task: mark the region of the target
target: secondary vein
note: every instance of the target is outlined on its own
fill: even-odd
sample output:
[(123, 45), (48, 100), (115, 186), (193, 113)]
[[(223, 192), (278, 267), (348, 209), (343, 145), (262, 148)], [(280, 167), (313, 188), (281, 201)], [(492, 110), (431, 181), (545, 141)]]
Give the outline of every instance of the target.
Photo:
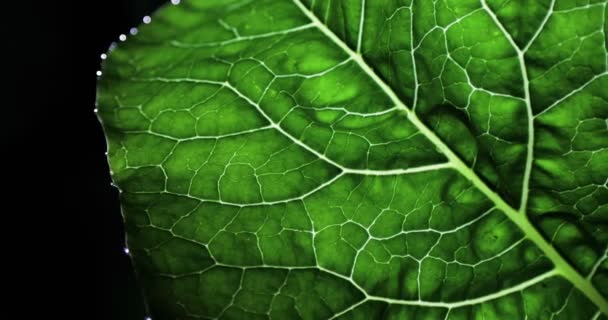
[[(534, 141), (535, 137), (534, 126), (534, 117), (531, 104), (529, 80), (524, 56), (525, 51), (520, 49), (519, 47), (495, 14), (487, 4), (485, 0), (481, 0), (482, 7), (491, 18), (515, 51), (517, 56), (518, 62), (520, 69), (523, 84), (524, 94), (524, 100), (526, 107), (526, 112), (528, 121), (527, 130), (528, 136), (527, 149), (527, 153), (525, 165), (519, 211), (523, 215), (525, 215), (526, 211), (529, 192), (529, 181), (530, 179), (534, 153)], [(530, 43), (534, 40), (533, 38)]]

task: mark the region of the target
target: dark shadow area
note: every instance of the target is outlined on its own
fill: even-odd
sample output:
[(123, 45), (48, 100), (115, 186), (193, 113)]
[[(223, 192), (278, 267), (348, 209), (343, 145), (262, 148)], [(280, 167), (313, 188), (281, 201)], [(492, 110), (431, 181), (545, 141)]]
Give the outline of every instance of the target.
[(64, 319), (145, 319), (143, 303), (128, 256), (123, 252), (124, 234), (117, 190), (110, 186), (110, 176), (105, 156), (106, 146), (102, 131), (95, 115), (96, 72), (99, 68), (100, 56), (119, 35), (140, 24), (141, 18), (152, 13), (164, 1), (148, 0), (106, 0), (67, 3), (16, 1), (3, 8), (5, 18), (0, 29), (3, 38), (2, 53), (4, 83), (1, 90), (3, 104), (0, 122), (5, 186), (10, 184), (10, 191), (2, 197), (10, 203), (10, 210), (3, 212), (6, 217), (5, 223), (23, 237), (12, 237), (16, 244), (6, 254), (14, 262), (10, 268), (28, 275), (18, 287), (28, 294), (25, 302), (38, 312)]

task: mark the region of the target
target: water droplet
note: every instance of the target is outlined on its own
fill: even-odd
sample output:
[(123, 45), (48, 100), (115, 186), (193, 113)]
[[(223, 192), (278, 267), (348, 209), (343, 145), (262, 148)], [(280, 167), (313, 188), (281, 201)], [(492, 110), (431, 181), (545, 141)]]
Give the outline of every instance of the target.
[(123, 34), (122, 33), (119, 37), (120, 42), (121, 41), (125, 41), (127, 38), (127, 36)]
[(145, 16), (143, 17), (143, 21), (145, 24), (149, 24), (151, 21), (151, 17), (149, 16)]

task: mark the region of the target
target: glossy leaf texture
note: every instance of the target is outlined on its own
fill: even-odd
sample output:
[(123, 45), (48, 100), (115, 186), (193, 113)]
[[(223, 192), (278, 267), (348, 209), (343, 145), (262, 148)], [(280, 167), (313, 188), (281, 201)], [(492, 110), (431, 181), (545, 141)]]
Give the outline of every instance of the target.
[(606, 319), (608, 290), (608, 100), (607, 1), (587, 0), (189, 0), (162, 8), (132, 36), (108, 53), (98, 87), (98, 113), (110, 145), (108, 154), (114, 183), (120, 190), (129, 246), (154, 319)]

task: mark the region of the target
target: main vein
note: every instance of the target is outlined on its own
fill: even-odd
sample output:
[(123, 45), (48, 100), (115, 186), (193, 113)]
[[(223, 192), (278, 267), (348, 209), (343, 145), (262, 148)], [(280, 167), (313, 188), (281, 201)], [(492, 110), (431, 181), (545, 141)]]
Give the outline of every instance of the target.
[[(358, 64), (387, 95), (398, 108), (405, 111), (409, 120), (445, 155), (457, 170), (493, 202), (497, 208), (504, 212), (524, 233), (529, 239), (535, 243), (554, 264), (556, 273), (565, 278), (590, 299), (603, 313), (608, 314), (608, 302), (591, 283), (574, 268), (542, 235), (531, 223), (524, 212), (513, 208), (507, 203), (495, 192), (465, 163), (434, 132), (421, 121), (413, 111), (408, 108), (389, 85), (377, 75), (375, 71), (363, 58), (361, 54), (353, 50), (324, 24), (299, 0), (292, 0), (297, 7), (308, 17), (317, 28), (345, 52)], [(524, 182), (529, 181), (534, 139), (533, 122), (527, 79), (523, 57), (523, 53), (514, 43), (510, 35), (508, 38), (514, 46), (518, 54), (526, 88), (526, 104), (529, 120), (528, 131), (533, 133), (529, 136), (528, 155), (526, 165), (526, 173), (529, 177), (524, 177)], [(490, 14), (504, 33), (508, 34), (496, 17), (487, 6), (484, 0), (482, 0), (482, 4)], [(526, 184), (524, 191), (528, 194), (528, 188)]]

